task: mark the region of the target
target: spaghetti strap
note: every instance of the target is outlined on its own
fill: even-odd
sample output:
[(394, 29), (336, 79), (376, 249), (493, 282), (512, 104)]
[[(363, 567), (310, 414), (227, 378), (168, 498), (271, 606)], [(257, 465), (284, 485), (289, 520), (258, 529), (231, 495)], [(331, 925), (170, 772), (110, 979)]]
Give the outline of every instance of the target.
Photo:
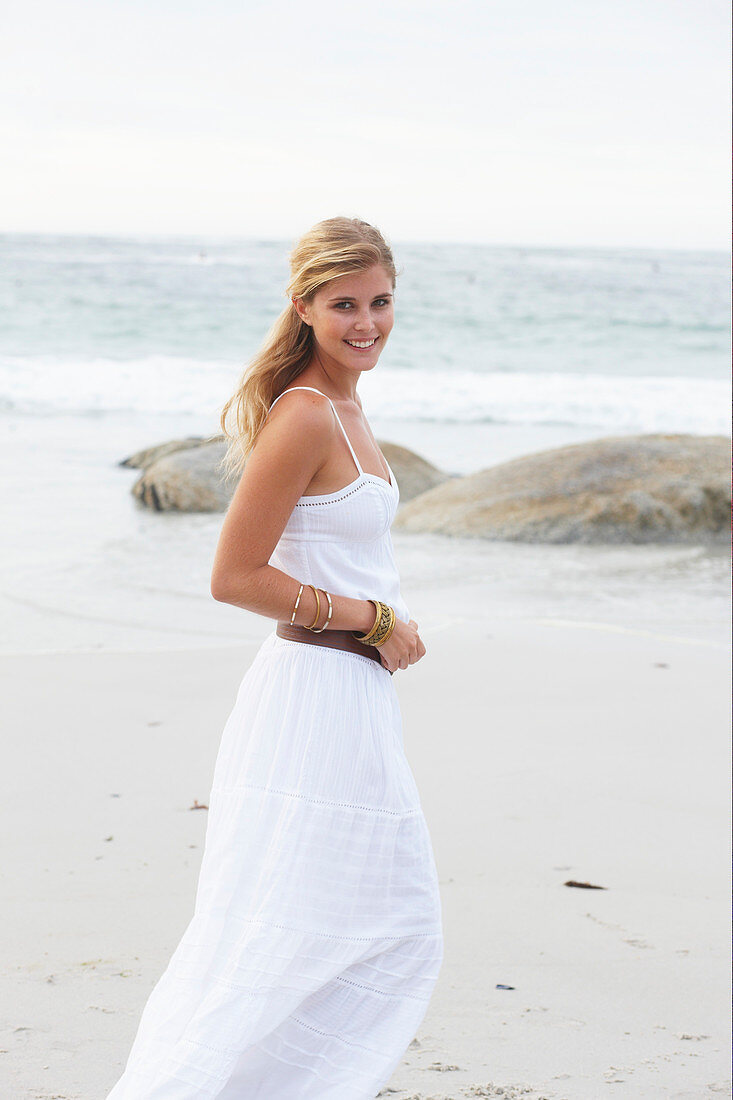
[(283, 391), (272, 403), (268, 412), (269, 413), (276, 402), (284, 395), (292, 390), (308, 390), (312, 392), (318, 393), (326, 398), (329, 402), (345, 439), (360, 476), (363, 475), (363, 470), (356, 455), (349, 438), (334, 405), (332, 400), (321, 391), (312, 387), (302, 386), (293, 386)]

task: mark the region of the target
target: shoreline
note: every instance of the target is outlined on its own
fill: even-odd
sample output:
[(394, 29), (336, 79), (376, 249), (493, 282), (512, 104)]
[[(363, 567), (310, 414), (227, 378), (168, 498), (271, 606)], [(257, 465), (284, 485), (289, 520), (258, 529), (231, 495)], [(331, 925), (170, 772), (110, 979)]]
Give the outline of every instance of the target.
[[(129, 491), (139, 472), (116, 465), (127, 454), (156, 440), (203, 433), (203, 418), (108, 416), (80, 421), (76, 418), (10, 418), (14, 426), (0, 454), (9, 472), (5, 489), (6, 525), (0, 605), (8, 627), (0, 652), (150, 651), (238, 644), (263, 637), (267, 628), (252, 615), (214, 602), (209, 593), (210, 571), (224, 514), (152, 513), (134, 501)], [(699, 545), (600, 546), (528, 544), (392, 532), (405, 597), (431, 626), (454, 614), (480, 616), (486, 609), (512, 617), (593, 620), (632, 627), (642, 623), (658, 631), (718, 640), (729, 610), (729, 564), (724, 547)], [(473, 425), (418, 425), (383, 426), (386, 438), (401, 441), (447, 470), (447, 457), (462, 447), (463, 472), (578, 437), (558, 425), (540, 442), (534, 429)], [(464, 579), (478, 598), (462, 596)]]

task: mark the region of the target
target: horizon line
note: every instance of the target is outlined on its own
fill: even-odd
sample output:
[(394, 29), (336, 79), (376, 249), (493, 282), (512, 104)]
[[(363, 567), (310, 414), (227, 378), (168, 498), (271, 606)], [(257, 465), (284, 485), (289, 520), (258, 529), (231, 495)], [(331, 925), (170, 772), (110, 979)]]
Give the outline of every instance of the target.
[[(111, 241), (139, 242), (190, 241), (194, 243), (247, 243), (284, 245), (285, 249), (291, 247), (299, 237), (265, 235), (259, 236), (237, 232), (231, 234), (195, 232), (172, 232), (138, 231), (126, 232), (67, 230), (27, 230), (5, 229), (0, 226), (0, 238), (14, 237), (29, 238), (47, 237), (92, 239)], [(484, 247), (540, 251), (545, 250), (579, 250), (685, 252), (707, 252), (726, 255), (731, 253), (730, 247), (700, 245), (591, 243), (575, 244), (564, 242), (546, 243), (534, 243), (526, 241), (447, 239), (417, 237), (388, 237), (388, 242), (395, 246), (410, 245), (423, 245), (443, 247)]]

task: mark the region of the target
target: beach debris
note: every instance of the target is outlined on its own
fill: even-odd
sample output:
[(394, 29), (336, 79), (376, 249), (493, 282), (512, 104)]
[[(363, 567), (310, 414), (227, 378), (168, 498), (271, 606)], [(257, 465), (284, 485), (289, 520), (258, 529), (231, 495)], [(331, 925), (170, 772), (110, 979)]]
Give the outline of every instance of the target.
[[(535, 1095), (535, 1089), (529, 1086), (521, 1085), (495, 1085), (490, 1082), (484, 1086), (473, 1085), (461, 1088), (461, 1092), (467, 1097), (484, 1098), (493, 1098), (500, 1097), (504, 1100), (517, 1100), (521, 1097)], [(544, 1096), (538, 1100), (547, 1100)]]
[(570, 887), (588, 889), (595, 889), (604, 890), (608, 888), (587, 882), (582, 882), (574, 880), (568, 880), (563, 884), (567, 887)]
[(725, 436), (655, 433), (640, 435), (606, 437), (525, 455), (434, 487), (403, 506), (393, 522), (397, 530), (530, 543), (569, 544), (684, 544), (721, 541), (729, 539), (731, 492), (729, 465), (730, 442)]
[(446, 1072), (459, 1071), (460, 1067), (453, 1064), (443, 1064), (439, 1062), (435, 1062), (427, 1067), (430, 1070), (438, 1072)]
[(655, 662), (653, 667), (660, 668), (668, 668), (670, 667), (668, 663), (662, 662)]
[(410, 1042), (409, 1047), (411, 1049), (418, 1048), (422, 1047), (420, 1041), (416, 1038), (415, 1038)]
[(114, 838), (111, 834), (110, 836), (104, 838), (105, 843), (106, 842), (110, 842), (114, 840)]
[(189, 807), (189, 810), (208, 810), (208, 805), (199, 803), (197, 799), (194, 799), (193, 805)]
[(516, 987), (507, 984), (497, 983), (495, 988), (503, 990), (514, 990)]

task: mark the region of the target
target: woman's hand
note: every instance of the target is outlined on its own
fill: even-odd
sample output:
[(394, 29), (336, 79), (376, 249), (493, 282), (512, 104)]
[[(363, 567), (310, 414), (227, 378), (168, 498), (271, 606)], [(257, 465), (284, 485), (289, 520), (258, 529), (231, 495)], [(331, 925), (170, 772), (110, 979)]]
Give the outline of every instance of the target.
[(392, 633), (386, 642), (378, 648), (382, 664), (388, 671), (393, 672), (399, 669), (405, 669), (411, 664), (415, 663), (426, 653), (426, 649), (419, 636), (416, 622), (412, 619), (407, 623), (397, 618)]

